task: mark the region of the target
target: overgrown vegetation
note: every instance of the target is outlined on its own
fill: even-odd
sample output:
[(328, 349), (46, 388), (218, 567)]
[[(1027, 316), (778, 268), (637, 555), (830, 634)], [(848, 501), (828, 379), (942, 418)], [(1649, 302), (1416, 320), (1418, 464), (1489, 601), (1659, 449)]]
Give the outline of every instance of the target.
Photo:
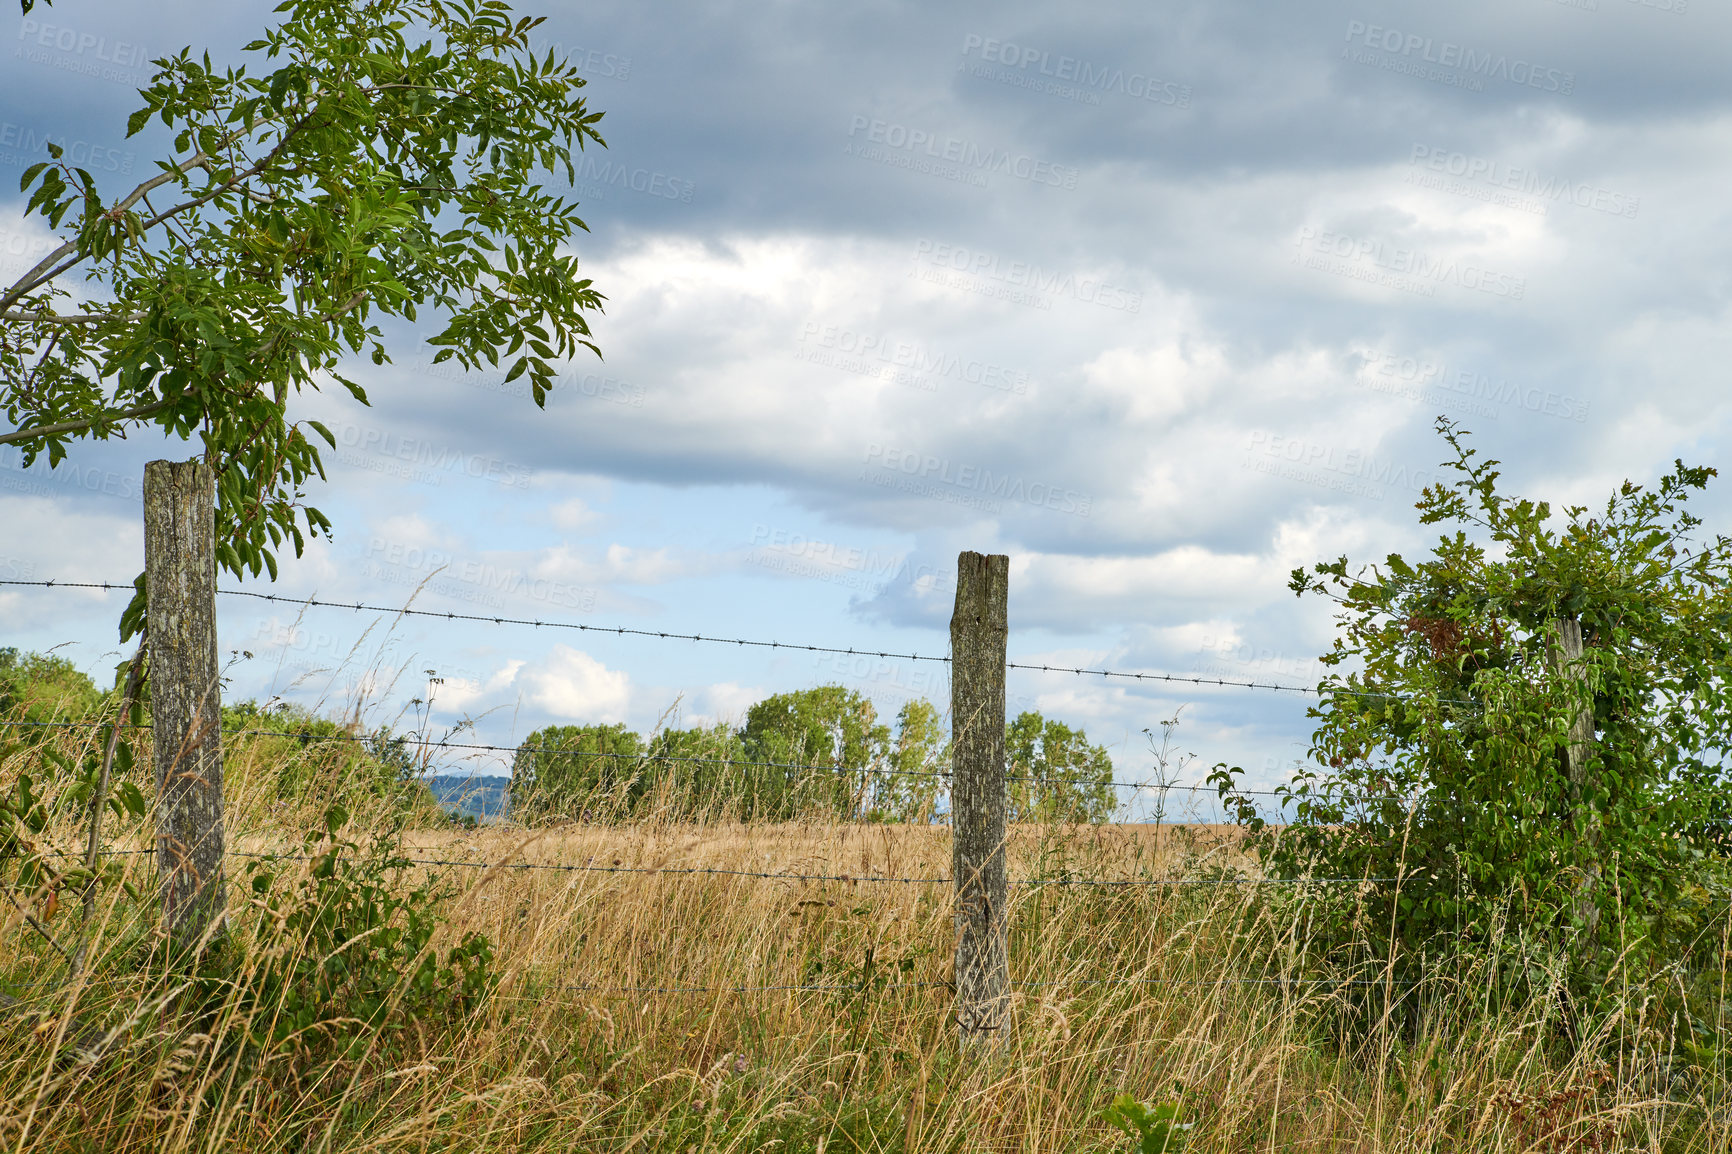
[[(1243, 884), (1016, 887), (1011, 919), (1016, 1028), (991, 1048), (959, 1054), (948, 1015), (949, 886), (869, 883), (865, 878), (942, 876), (950, 858), (944, 831), (925, 825), (647, 820), (542, 833), (406, 831), (382, 808), (362, 828), (339, 813), (251, 806), (261, 775), (236, 758), (237, 806), (260, 817), (236, 842), (264, 854), (232, 872), (228, 946), (190, 974), (155, 951), (148, 859), (113, 856), (144, 902), (107, 889), (89, 917), (93, 963), (81, 982), (42, 986), (65, 968), (34, 931), (10, 918), (0, 939), (0, 967), (16, 997), (0, 1033), (0, 1137), (8, 1148), (53, 1151), (522, 1151), (551, 1149), (976, 1151), (1185, 1150), (1188, 1154), (1306, 1148), (1414, 1152), (1727, 1148), (1725, 1080), (1711, 1032), (1688, 1051), (1642, 988), (1628, 989), (1610, 1014), (1568, 1019), (1551, 995), (1515, 1002), (1488, 993), (1493, 961), (1407, 987), (1370, 968), (1340, 977), (1372, 984), (1350, 990), (1317, 980), (1302, 960), (1315, 943), (1307, 899), (1283, 886), (1262, 897)], [(1237, 845), (1192, 828), (1023, 826), (1009, 845), (1013, 876), (1133, 882), (1256, 871)], [(819, 872), (859, 879), (781, 883), (716, 873), (656, 873), (654, 869)], [(1344, 1010), (1365, 999), (1412, 1015), (1413, 1029)], [(145, 826), (113, 824), (114, 849), (141, 844)], [(496, 866), (591, 863), (596, 871), (500, 869)], [(64, 935), (78, 918), (64, 907), (45, 922)]]
[(1625, 482), (1598, 510), (1511, 498), (1498, 491), (1497, 461), (1479, 460), (1455, 426), (1440, 421), (1457, 481), (1428, 489), (1419, 505), (1422, 523), (1446, 527), (1428, 557), (1415, 563), (1393, 553), (1380, 565), (1355, 570), (1345, 557), (1292, 575), (1295, 593), (1332, 596), (1340, 606), (1340, 632), (1325, 662), (1340, 669), (1317, 709), (1312, 758), (1281, 791), (1279, 825), (1259, 813), (1224, 766), (1215, 778), (1242, 816), (1262, 865), (1276, 875), (1395, 879), (1352, 890), (1323, 890), (1313, 908), (1319, 957), (1377, 959), (1407, 978), (1495, 956), (1499, 990), (1547, 988), (1563, 964), (1576, 999), (1619, 998), (1620, 983), (1653, 983), (1657, 994), (1695, 982), (1720, 988), (1727, 926), (1728, 751), (1732, 746), (1732, 540), (1693, 537), (1701, 523), (1686, 508), (1715, 470), (1679, 465), (1650, 489)]

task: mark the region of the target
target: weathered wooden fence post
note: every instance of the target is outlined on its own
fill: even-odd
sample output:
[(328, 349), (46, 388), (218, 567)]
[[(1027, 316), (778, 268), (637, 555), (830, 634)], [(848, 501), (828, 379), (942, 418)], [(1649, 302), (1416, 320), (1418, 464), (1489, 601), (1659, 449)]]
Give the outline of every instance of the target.
[(955, 1007), (960, 1041), (965, 1045), (992, 1036), (1005, 1024), (1008, 1008), (1008, 986), (1005, 741), (1005, 683), (1007, 644), (1008, 556), (962, 552), (958, 559), (957, 589), (951, 631), (953, 877), (955, 884)]
[(1565, 754), (1571, 797), (1571, 819), (1577, 834), (1585, 841), (1586, 858), (1582, 888), (1577, 899), (1577, 913), (1591, 938), (1596, 931), (1598, 920), (1597, 894), (1600, 872), (1598, 858), (1600, 842), (1597, 818), (1584, 797), (1588, 789), (1588, 765), (1595, 739), (1592, 700), (1588, 685), (1588, 671), (1583, 660), (1583, 637), (1579, 620), (1568, 617), (1555, 619), (1558, 641), (1552, 655), (1558, 672), (1579, 696), (1570, 723)]
[(221, 716), (215, 612), (214, 478), (210, 467), (201, 461), (175, 462), (147, 462), (143, 479), (150, 692), (157, 805), (156, 846), (164, 920), (177, 949), (193, 948), (224, 931), (224, 914)]

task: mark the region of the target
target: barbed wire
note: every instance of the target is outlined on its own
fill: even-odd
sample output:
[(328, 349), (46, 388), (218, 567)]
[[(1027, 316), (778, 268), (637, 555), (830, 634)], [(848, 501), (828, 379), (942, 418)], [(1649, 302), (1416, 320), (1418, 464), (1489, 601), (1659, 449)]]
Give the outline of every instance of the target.
[[(687, 987), (568, 985), (555, 987), (563, 991), (593, 993), (633, 993), (678, 994), (708, 993), (739, 994), (773, 992), (830, 992), (834, 993), (861, 992), (866, 988), (859, 984), (830, 984), (812, 985), (790, 984), (759, 986), (691, 986)], [(870, 987), (873, 992), (896, 989), (931, 988), (950, 988), (952, 983), (940, 980), (923, 982), (902, 982)]]
[[(950, 664), (950, 657), (898, 652), (640, 629), (631, 627), (594, 625), (567, 621), (454, 612), (324, 600), (233, 589), (217, 589), (217, 594), (299, 605), (448, 620), (557, 629), (748, 647)], [(1414, 696), (1353, 689), (1344, 686), (1304, 687), (1220, 678), (1006, 661), (1006, 669), (1093, 676), (1104, 678), (1293, 693), (1311, 696), (1340, 696), (1384, 700), (1416, 700)], [(10, 579), (0, 581), (0, 586), (24, 586), (132, 591), (133, 584)], [(1480, 703), (1471, 699), (1438, 697), (1436, 703), (1479, 707)]]
[[(643, 867), (563, 863), (493, 862), (452, 859), (402, 857), (398, 860), (406, 864), (484, 869), (651, 875), (742, 877), (751, 879), (866, 884), (954, 884), (952, 877), (901, 877), (867, 874), (816, 874), (739, 870), (716, 867)], [(1310, 877), (1298, 878), (1087, 879), (1083, 878), (1009, 879), (1008, 885), (1033, 887), (1064, 886), (1115, 888), (1146, 888), (1221, 885), (1266, 885), (1361, 884), (1398, 882), (1403, 879), (1376, 877), (1350, 878)], [(310, 861), (325, 856), (294, 852), (229, 850), (223, 856), (266, 861)], [(144, 849), (111, 849), (108, 856), (148, 856), (157, 851)]]
[[(556, 987), (563, 991), (591, 993), (712, 994), (744, 994), (774, 992), (874, 993), (902, 989), (954, 988), (954, 983), (947, 980), (887, 983), (880, 985), (869, 982), (826, 984), (797, 984), (750, 986), (631, 986), (563, 985)], [(1358, 987), (1411, 986), (1412, 981), (1392, 979), (1205, 978), (1062, 978), (1033, 980), (1011, 980), (1010, 987), (1020, 989), (1034, 989), (1080, 985), (1196, 985), (1215, 986)]]
[[(301, 730), (223, 729), (223, 736), (271, 737), (298, 740), (304, 744), (320, 741), (378, 744), (400, 743), (426, 749), (442, 749), (566, 755), (587, 758), (611, 758), (635, 763), (650, 762), (690, 763), (910, 777), (953, 778), (953, 771), (908, 770), (879, 766), (849, 767), (826, 763), (786, 763), (679, 755), (594, 752), (551, 747), (509, 746), (420, 738), (405, 734), (375, 735), (336, 733), (322, 734)], [(1007, 775), (1005, 781), (1030, 784), (1125, 788), (1144, 791), (1207, 790), (1219, 788), (1209, 783), (1103, 781), (1079, 779)], [(0, 727), (31, 728), (105, 728), (110, 722), (49, 722), (0, 719)], [(1278, 791), (1235, 790), (1240, 795), (1286, 796)], [(152, 725), (128, 723), (121, 728), (148, 732)]]

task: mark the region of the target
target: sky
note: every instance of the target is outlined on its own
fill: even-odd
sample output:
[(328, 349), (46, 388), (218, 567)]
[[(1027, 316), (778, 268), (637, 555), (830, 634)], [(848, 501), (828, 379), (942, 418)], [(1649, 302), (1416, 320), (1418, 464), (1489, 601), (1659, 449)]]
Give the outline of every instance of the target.
[[(355, 365), (372, 407), (329, 392), (292, 401), (290, 417), (323, 419), (340, 440), (311, 496), (336, 527), (269, 581), (221, 584), (295, 597), (858, 649), (944, 654), (959, 550), (1009, 554), (1012, 660), (1312, 686), (1335, 629), (1328, 603), (1289, 592), (1289, 571), (1344, 554), (1358, 564), (1428, 546), (1413, 506), (1446, 454), (1435, 421), (1448, 416), (1502, 466), (1507, 490), (1558, 504), (1600, 502), (1624, 479), (1651, 483), (1675, 461), (1721, 466), (1732, 238), (1727, 201), (1732, 82), (1723, 68), (1732, 15), (1696, 0), (1088, 4), (542, 4), (535, 43), (578, 64), (608, 147), (585, 152), (572, 190), (587, 226), (572, 249), (607, 300), (591, 354), (565, 365), (544, 412), (517, 381), (430, 364), (423, 330), (394, 332), (390, 366)], [(228, 699), (280, 700), (505, 746), (548, 724), (734, 722), (767, 694), (831, 683), (867, 693), (887, 720), (910, 698), (949, 701), (942, 664), (407, 617), (223, 596), (218, 605)], [(229, 62), (274, 19), (269, 6), (65, 0), (0, 22), (0, 280), (12, 281), (50, 241), (11, 189), (53, 138), (119, 195), (149, 171), (166, 142), (124, 132), (154, 58), (187, 46)], [(1149, 732), (1178, 717), (1172, 750), (1189, 781), (1223, 760), (1268, 785), (1306, 755), (1306, 695), (1012, 670), (1008, 704), (1085, 728), (1130, 781), (1152, 773)], [(121, 443), (79, 443), (53, 472), (0, 449), (0, 579), (129, 582), (143, 568), (139, 478), (145, 461), (195, 451), (142, 430)], [(117, 661), (121, 593), (0, 586), (0, 645), (56, 651), (107, 682)], [(1727, 528), (1725, 485), (1700, 502), (1708, 531)], [(467, 768), (501, 773), (504, 755), (477, 753)]]

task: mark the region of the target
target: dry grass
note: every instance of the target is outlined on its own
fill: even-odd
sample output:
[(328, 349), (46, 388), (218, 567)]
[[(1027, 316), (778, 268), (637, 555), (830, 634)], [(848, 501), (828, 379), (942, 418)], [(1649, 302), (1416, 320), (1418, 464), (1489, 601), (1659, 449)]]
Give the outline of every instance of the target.
[[(1423, 987), (1309, 985), (1297, 962), (1309, 905), (1273, 889), (1247, 886), (1017, 887), (1013, 907), (1014, 1027), (995, 1043), (960, 1054), (948, 1019), (949, 887), (866, 879), (948, 875), (950, 842), (944, 828), (648, 822), (626, 827), (409, 833), (410, 855), (492, 863), (492, 868), (442, 868), (458, 889), (443, 940), (481, 930), (498, 945), (499, 990), (473, 1013), (417, 1023), (357, 1061), (257, 1058), (235, 1042), (250, 1010), (217, 994), (199, 1013), (164, 973), (113, 965), (83, 985), (37, 993), (33, 1014), (0, 1018), (0, 1148), (19, 1151), (463, 1151), (500, 1150), (832, 1151), (1127, 1150), (1129, 1140), (1101, 1122), (1101, 1109), (1119, 1091), (1180, 1103), (1192, 1151), (1728, 1151), (1723, 1078), (1669, 1063), (1675, 1040), (1654, 1034), (1644, 989), (1585, 1040), (1562, 1028), (1554, 1001), (1496, 1006), (1476, 974), (1458, 974)], [(1229, 830), (1017, 829), (1009, 846), (1013, 877), (1187, 877), (1240, 862)], [(231, 759), (236, 847), (293, 845), (323, 798), (286, 810), (261, 785), (269, 747)], [(12, 916), (0, 930), (0, 973), (26, 981), (55, 975), (54, 956)], [(74, 1021), (121, 1029), (110, 1055), (94, 1063), (69, 1059)], [(608, 871), (616, 867), (844, 874), (837, 882)], [(112, 894), (95, 912), (100, 940), (120, 942), (135, 914)], [(234, 933), (245, 944), (255, 915), (236, 887)], [(1397, 1027), (1385, 1013), (1396, 996), (1418, 1005)], [(589, 865), (589, 870), (520, 870), (504, 864)], [(130, 875), (148, 887), (148, 859), (131, 857)], [(734, 988), (841, 984), (844, 990)], [(70, 933), (75, 914), (62, 910), (52, 925)]]

